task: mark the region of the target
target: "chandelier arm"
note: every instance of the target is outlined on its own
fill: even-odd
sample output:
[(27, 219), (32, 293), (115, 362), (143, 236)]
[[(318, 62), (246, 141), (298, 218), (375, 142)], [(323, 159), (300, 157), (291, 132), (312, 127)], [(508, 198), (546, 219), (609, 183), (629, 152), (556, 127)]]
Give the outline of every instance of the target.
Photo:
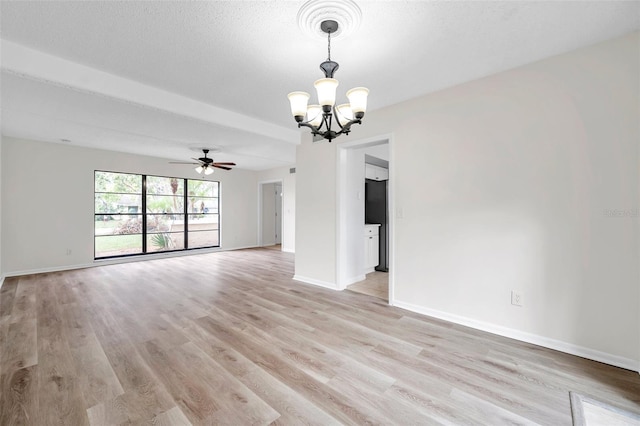
[[(298, 122), (298, 128), (305, 127), (310, 128), (313, 135), (318, 135), (331, 141), (340, 135), (350, 133), (352, 124), (361, 124), (362, 122), (361, 118), (355, 118), (342, 125), (339, 119), (337, 121), (340, 130), (336, 132), (331, 129), (333, 120), (333, 116), (337, 113), (335, 106), (333, 108), (333, 115), (331, 112), (327, 113), (322, 113), (323, 115), (321, 124), (317, 127), (311, 124), (311, 120), (306, 122)], [(327, 129), (322, 131), (323, 126)]]
[(329, 113), (322, 113), (322, 121), (321, 123), (318, 127), (318, 133), (316, 134), (322, 135), (324, 136), (327, 132), (331, 130), (331, 124), (330, 120), (331, 114)]
[[(336, 121), (338, 125), (341, 130), (344, 129), (344, 126), (342, 125), (338, 116), (338, 112), (334, 104), (333, 109), (333, 115), (337, 118)], [(342, 133), (341, 131), (336, 134), (340, 134)]]
[(298, 125), (299, 128), (303, 126), (311, 129), (313, 134), (318, 134), (319, 132), (319, 128), (316, 127), (311, 124), (309, 123), (311, 122), (299, 122)]
[(343, 126), (341, 126), (342, 130), (336, 134), (346, 134), (351, 131), (350, 130), (351, 125), (356, 124), (362, 124), (362, 123), (361, 119), (356, 119), (358, 118), (351, 120), (348, 122)]

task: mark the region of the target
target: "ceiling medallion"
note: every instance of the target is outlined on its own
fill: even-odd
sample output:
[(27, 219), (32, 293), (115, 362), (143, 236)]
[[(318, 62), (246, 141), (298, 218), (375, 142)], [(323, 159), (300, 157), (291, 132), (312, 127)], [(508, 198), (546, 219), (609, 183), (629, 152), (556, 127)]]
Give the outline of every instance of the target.
[(331, 36), (334, 40), (350, 34), (358, 29), (360, 25), (362, 13), (360, 9), (353, 0), (308, 0), (300, 9), (297, 17), (299, 27), (304, 33), (313, 38), (320, 37), (326, 39), (326, 32), (321, 29), (322, 22), (329, 21), (334, 21), (338, 23), (336, 31), (331, 33)]

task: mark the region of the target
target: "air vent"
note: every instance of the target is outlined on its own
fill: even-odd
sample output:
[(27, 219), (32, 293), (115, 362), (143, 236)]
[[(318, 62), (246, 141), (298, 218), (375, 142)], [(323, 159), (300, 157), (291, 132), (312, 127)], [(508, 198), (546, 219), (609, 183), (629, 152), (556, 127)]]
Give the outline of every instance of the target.
[(291, 173), (289, 174), (295, 174), (296, 172), (296, 168), (290, 168), (289, 172)]

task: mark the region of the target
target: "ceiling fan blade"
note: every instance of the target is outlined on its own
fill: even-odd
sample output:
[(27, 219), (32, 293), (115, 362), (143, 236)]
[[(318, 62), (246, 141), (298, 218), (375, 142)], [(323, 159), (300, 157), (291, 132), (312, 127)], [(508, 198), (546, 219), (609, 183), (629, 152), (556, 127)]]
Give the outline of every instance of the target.
[(236, 163), (230, 162), (215, 162), (214, 165), (223, 165), (232, 166), (236, 166)]
[(213, 167), (226, 170), (233, 170), (230, 167), (222, 166), (215, 163), (211, 165), (213, 166), (211, 167)]
[(178, 162), (172, 161), (168, 163), (173, 164), (187, 164), (194, 165), (199, 164), (201, 163), (187, 162)]

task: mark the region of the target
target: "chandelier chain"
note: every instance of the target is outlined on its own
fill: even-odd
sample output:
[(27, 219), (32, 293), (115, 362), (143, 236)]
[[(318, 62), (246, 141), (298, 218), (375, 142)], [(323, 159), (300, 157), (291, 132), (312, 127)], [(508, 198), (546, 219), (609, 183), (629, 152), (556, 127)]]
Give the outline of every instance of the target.
[(327, 32), (328, 36), (328, 59), (326, 60), (330, 61), (331, 59), (331, 31), (329, 31)]

